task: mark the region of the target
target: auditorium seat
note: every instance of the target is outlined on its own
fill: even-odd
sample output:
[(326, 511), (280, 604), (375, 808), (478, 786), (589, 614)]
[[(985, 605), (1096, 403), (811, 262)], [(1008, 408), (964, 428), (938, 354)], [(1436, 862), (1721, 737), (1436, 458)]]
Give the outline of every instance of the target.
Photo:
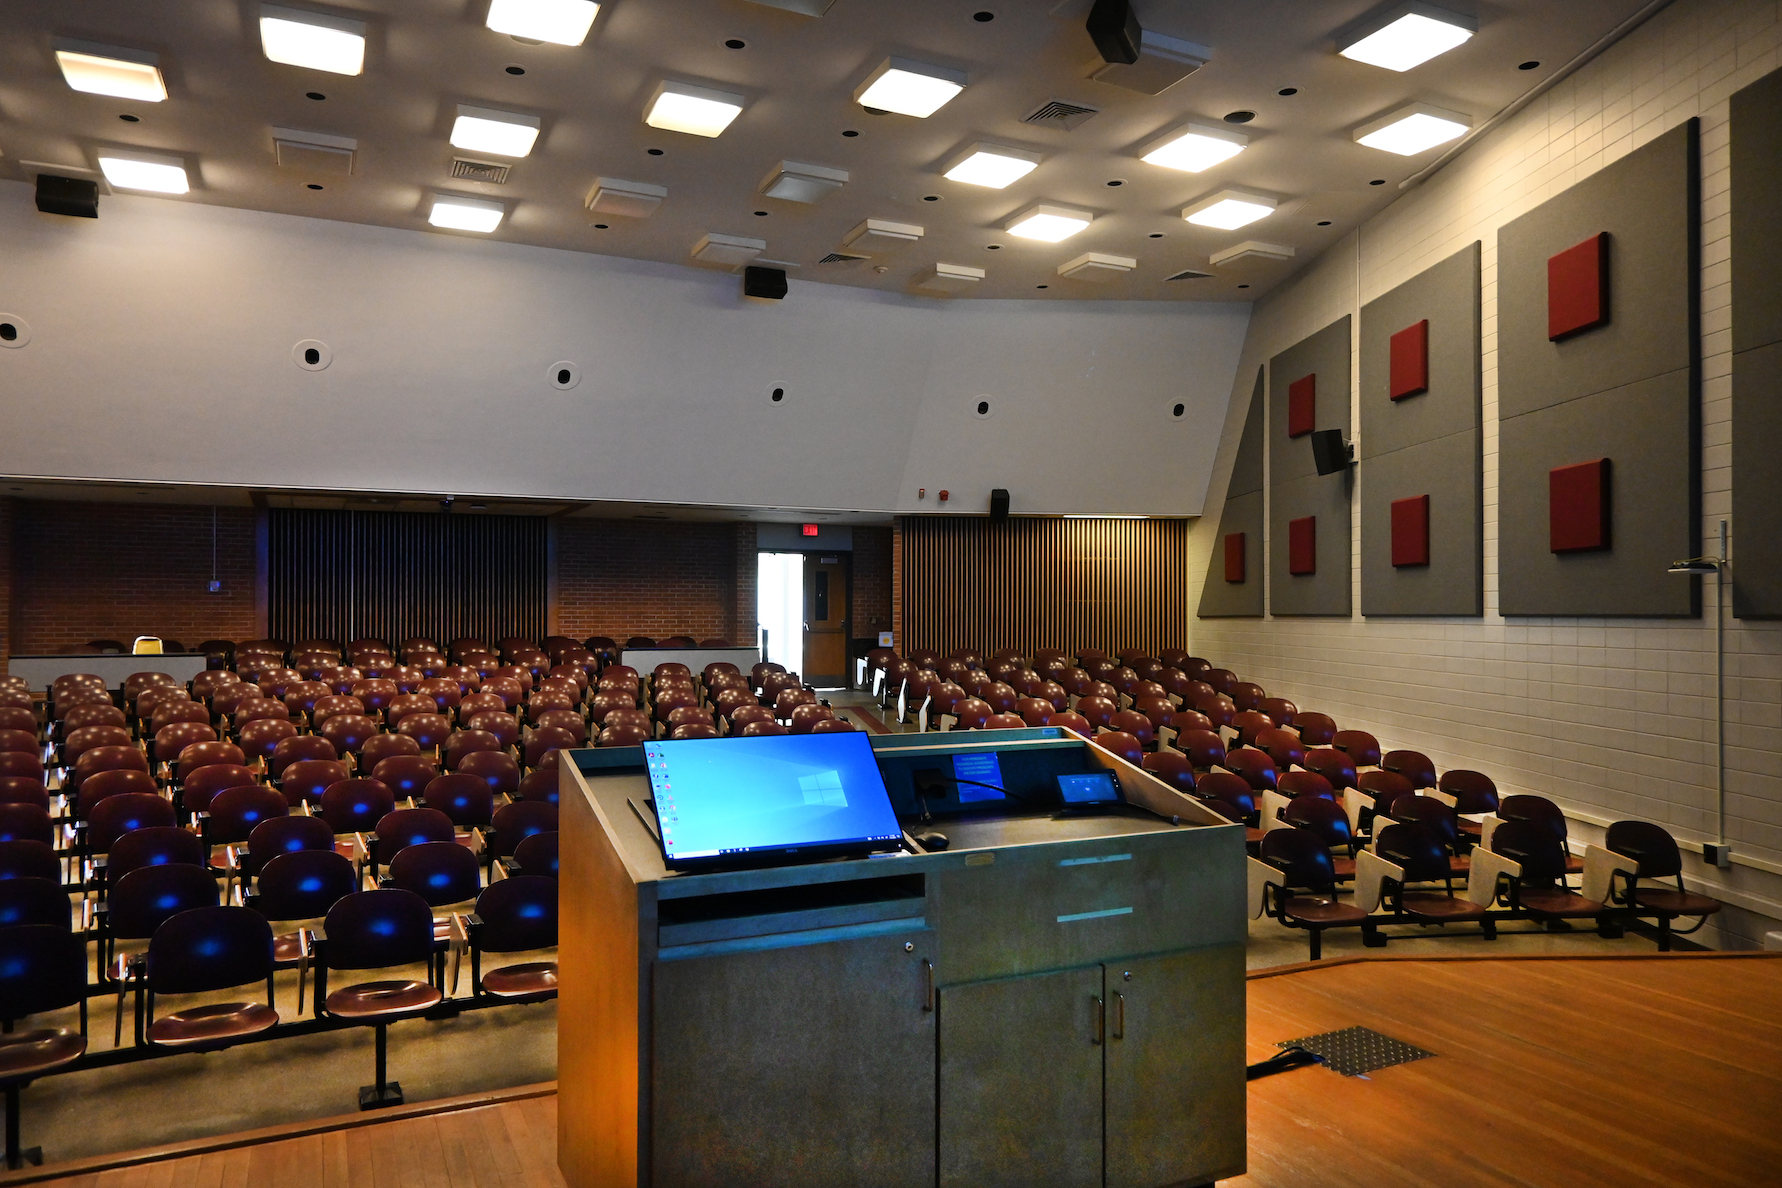
[(1375, 767), (1381, 763), (1380, 745), (1372, 734), (1359, 730), (1340, 730), (1334, 733), (1331, 745), (1349, 756), (1356, 768)]
[(492, 794), (498, 796), (514, 796), (521, 783), (521, 774), (518, 760), (506, 751), (469, 752), (462, 760), (456, 770), (458, 774), (475, 776), (487, 784)]
[[(1403, 876), (1386, 880), (1390, 887), (1387, 899), (1395, 919), (1424, 924), (1443, 924), (1479, 921), (1485, 939), (1495, 939), (1495, 924), (1487, 915), (1487, 907), (1454, 895), (1449, 854), (1436, 830), (1424, 823), (1395, 823), (1377, 831), (1372, 849), (1382, 858), (1399, 868)], [(1442, 883), (1444, 891), (1406, 891), (1409, 884)]]
[[(275, 1027), (280, 1019), (273, 1005), (273, 936), (269, 923), (257, 913), (245, 907), (205, 906), (180, 913), (164, 922), (154, 933), (137, 974), (147, 992), (139, 996), (138, 1038), (149, 1045), (196, 1051), (221, 1049)], [(265, 986), (267, 1002), (212, 1002), (157, 1017), (157, 998), (178, 994), (205, 994), (261, 983)]]
[[(0, 1087), (5, 1099), (5, 1159), (7, 1168), (22, 1168), (28, 1162), (42, 1163), (41, 1153), (35, 1149), (27, 1152), (20, 1148), (20, 1094), (33, 1080), (73, 1065), (86, 1052), (89, 990), (84, 968), (85, 942), (65, 927), (34, 925), (0, 929), (0, 1019), (5, 1019), (6, 1033), (0, 1036)], [(73, 1006), (79, 1007), (79, 1031), (51, 1028), (15, 1030), (13, 1025), (32, 1016)]]
[(558, 891), (556, 879), (543, 875), (521, 874), (494, 883), (478, 895), (474, 914), (469, 918), (467, 931), (472, 965), (472, 994), (477, 997), (491, 996), (518, 1002), (543, 1001), (557, 996), (558, 968), (556, 962), (532, 962), (510, 965), (486, 972), (481, 968), (484, 953), (506, 954), (553, 948), (558, 944)]
[[(1633, 876), (1617, 876), (1625, 882), (1624, 892), (1619, 899), (1626, 915), (1638, 918), (1655, 918), (1660, 925), (1659, 951), (1670, 951), (1672, 936), (1693, 933), (1722, 907), (1718, 900), (1686, 891), (1681, 874), (1681, 857), (1675, 841), (1661, 826), (1647, 822), (1627, 820), (1612, 823), (1605, 832), (1605, 848), (1634, 861), (1638, 868)], [(1682, 917), (1700, 917), (1698, 924), (1683, 933), (1673, 932), (1673, 922)], [(1676, 887), (1641, 886), (1641, 880), (1673, 879)]]
[(1260, 842), (1260, 859), (1277, 873), (1265, 884), (1263, 911), (1287, 926), (1307, 930), (1310, 960), (1320, 960), (1323, 931), (1333, 927), (1361, 927), (1368, 938), (1376, 935), (1376, 925), (1366, 910), (1337, 898), (1335, 865), (1324, 841), (1309, 829), (1274, 829), (1263, 835)]
[(1381, 757), (1381, 766), (1404, 776), (1419, 790), (1436, 787), (1437, 775), (1434, 763), (1425, 755), (1420, 752), (1408, 750), (1392, 750)]
[[(387, 1081), (387, 1028), (393, 1022), (419, 1016), (444, 1000), (435, 966), (440, 944), (436, 941), (432, 910), (419, 895), (393, 887), (357, 892), (337, 902), (329, 911), (316, 946), (317, 1011), (344, 1023), (372, 1026), (375, 1030), (375, 1084), (360, 1089), (360, 1109), (402, 1104), (401, 1089)], [(405, 978), (357, 983), (330, 991), (328, 984), (330, 971), (357, 972), (423, 964), (429, 968), (426, 982)]]
[(1508, 877), (1508, 902), (1512, 912), (1525, 912), (1536, 920), (1555, 921), (1577, 918), (1602, 918), (1609, 910), (1604, 902), (1586, 899), (1566, 886), (1566, 855), (1558, 839), (1551, 830), (1536, 822), (1523, 820), (1501, 822), (1492, 834), (1489, 850), (1519, 863), (1519, 871)]
[[(303, 1014), (308, 970), (312, 954), (311, 929), (305, 926), (321, 920), (335, 903), (358, 890), (358, 875), (350, 861), (332, 849), (331, 840), (328, 848), (299, 848), (275, 855), (260, 868), (252, 891), (244, 896), (244, 905), (261, 915), (274, 930), (273, 954), (275, 970), (296, 969), (299, 973), (297, 1015)], [(281, 927), (291, 927), (291, 932), (279, 931)]]
[(202, 839), (208, 851), (211, 846), (245, 844), (256, 826), (266, 820), (290, 815), (290, 806), (281, 792), (262, 786), (246, 786), (227, 789), (219, 793), (211, 800), (208, 813), (202, 822)]

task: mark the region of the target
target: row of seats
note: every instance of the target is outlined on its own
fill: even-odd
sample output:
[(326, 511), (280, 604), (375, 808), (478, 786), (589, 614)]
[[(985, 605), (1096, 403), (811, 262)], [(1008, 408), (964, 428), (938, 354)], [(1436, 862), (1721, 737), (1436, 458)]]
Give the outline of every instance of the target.
[[(913, 651), (907, 659), (883, 648), (867, 655), (867, 672), (889, 710), (898, 705), (919, 728), (988, 729), (1049, 725), (1070, 728), (1230, 820), (1245, 822), (1251, 851), (1273, 874), (1271, 897), (1256, 909), (1308, 932), (1314, 959), (1325, 927), (1359, 925), (1370, 944), (1385, 944), (1381, 923), (1441, 924), (1477, 921), (1488, 938), (1499, 920), (1535, 920), (1557, 929), (1567, 919), (1593, 915), (1603, 935), (1616, 935), (1628, 919), (1656, 920), (1661, 950), (1669, 950), (1678, 918), (1708, 917), (1720, 904), (1683, 888), (1679, 850), (1664, 829), (1646, 822), (1619, 822), (1577, 896), (1565, 879), (1586, 874), (1586, 862), (1570, 854), (1564, 813), (1550, 799), (1529, 795), (1501, 797), (1490, 776), (1463, 768), (1440, 772), (1428, 756), (1412, 750), (1387, 750), (1367, 731), (1350, 729), (1179, 649), (1151, 657), (1139, 651), (1002, 653)], [(1366, 882), (1365, 905), (1336, 896), (1354, 894), (1363, 852), (1380, 877)], [(1495, 856), (1474, 884), (1470, 853), (1482, 844)], [(1405, 888), (1437, 882), (1441, 892)]]
[[(595, 636), (588, 638), (581, 644), (592, 651), (617, 653), (622, 649), (681, 648), (727, 648), (735, 646), (731, 641), (721, 638), (698, 638), (688, 633), (659, 639), (642, 635), (626, 636), (622, 643), (613, 637)], [(64, 646), (59, 653), (64, 655), (132, 653), (136, 643), (113, 639), (94, 639), (81, 644)], [(206, 639), (191, 650), (221, 660), (220, 667), (232, 664), (237, 644), (234, 640)], [(174, 637), (144, 636), (136, 638), (155, 641), (162, 653), (187, 653), (187, 646)], [(252, 645), (275, 646), (284, 652), (291, 652), (294, 646), (284, 641), (267, 639), (246, 642)], [(299, 641), (297, 646), (318, 645), (342, 650), (336, 641), (312, 640)], [(353, 643), (386, 647), (382, 640), (362, 639)], [(403, 642), (404, 649), (413, 643), (428, 644), (432, 641), (417, 637)], [(516, 637), (505, 641), (534, 646), (534, 641)], [(549, 640), (569, 639), (553, 635)], [(453, 644), (477, 640), (456, 640)]]

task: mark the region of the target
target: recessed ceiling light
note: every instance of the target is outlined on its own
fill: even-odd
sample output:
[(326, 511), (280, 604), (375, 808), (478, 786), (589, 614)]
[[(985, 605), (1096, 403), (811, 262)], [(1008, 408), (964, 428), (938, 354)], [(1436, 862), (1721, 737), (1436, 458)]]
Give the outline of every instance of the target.
[(541, 120), (537, 117), (459, 104), (449, 142), (455, 147), (471, 151), (517, 158), (528, 156), (533, 147), (541, 127)]
[(1190, 123), (1150, 143), (1141, 153), (1141, 159), (1151, 164), (1187, 172), (1199, 172), (1233, 157), (1247, 148), (1248, 138), (1244, 134), (1224, 128), (1198, 123)]
[(1184, 209), (1182, 213), (1184, 219), (1193, 224), (1223, 230), (1230, 230), (1242, 227), (1266, 217), (1275, 211), (1277, 199), (1236, 190), (1223, 190)]
[(1316, 225), (1323, 227), (1332, 225), (1332, 220), (1319, 220)]
[(849, 138), (857, 137), (860, 133), (856, 130), (845, 130), (840, 134), (843, 136)]
[(600, 7), (591, 0), (492, 0), (485, 25), (493, 31), (540, 42), (579, 47), (583, 43)]
[(665, 81), (660, 84), (644, 118), (646, 124), (656, 128), (711, 138), (719, 136), (741, 112), (746, 101), (742, 95), (675, 82)]
[(1036, 204), (1012, 218), (1004, 227), (1010, 234), (1051, 243), (1059, 242), (1087, 228), (1095, 217), (1092, 212), (1047, 204)]
[(1412, 103), (1354, 129), (1353, 138), (1362, 145), (1404, 156), (1414, 155), (1461, 137), (1469, 130), (1471, 122), (1469, 116), (1421, 103)]
[(1537, 69), (1541, 64), (1538, 60), (1530, 60), (1521, 63), (1517, 66), (1519, 70), (1526, 71)]
[(1246, 110), (1239, 110), (1228, 113), (1222, 118), (1226, 123), (1237, 124), (1244, 124), (1252, 121), (1255, 117), (1255, 112)]
[(1477, 20), (1427, 3), (1412, 2), (1397, 5), (1363, 27), (1358, 37), (1337, 47), (1343, 57), (1399, 72), (1407, 71), (1466, 42), (1477, 30)]
[(366, 22), (270, 4), (261, 4), (260, 27), (263, 49), (268, 59), (275, 62), (346, 75), (362, 74), (366, 37)]
[(1277, 94), (1284, 97), (1290, 97), (1298, 93), (1298, 87), (1286, 87), (1278, 90)]
[(482, 233), (492, 232), (500, 225), (505, 213), (505, 207), (499, 202), (473, 198), (441, 195), (434, 197), (428, 219), (431, 225), (444, 228)]
[(953, 160), (944, 171), (944, 176), (954, 181), (1001, 190), (1034, 170), (1043, 158), (1041, 154), (985, 143), (977, 143)]
[(724, 45), (728, 48), (734, 50), (740, 50), (746, 48), (746, 42), (740, 39), (733, 38), (725, 40)]
[(114, 188), (169, 194), (183, 194), (189, 192), (190, 184), (184, 161), (180, 158), (125, 150), (102, 150), (98, 156), (98, 162), (107, 182)]
[(881, 63), (854, 92), (854, 99), (864, 107), (924, 118), (938, 110), (964, 89), (968, 79), (966, 73), (893, 56)]
[(150, 102), (164, 101), (167, 96), (156, 55), (146, 52), (62, 41), (55, 55), (67, 83), (72, 89), (86, 93)]
[(133, 114), (123, 113), (118, 118), (123, 121), (133, 123), (140, 122), (140, 117)]

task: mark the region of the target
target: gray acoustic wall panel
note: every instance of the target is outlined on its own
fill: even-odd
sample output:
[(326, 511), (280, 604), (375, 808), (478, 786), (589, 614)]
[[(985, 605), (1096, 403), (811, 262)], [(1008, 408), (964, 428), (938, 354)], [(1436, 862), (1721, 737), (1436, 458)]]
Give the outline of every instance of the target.
[[(1264, 369), (1258, 370), (1213, 547), (1198, 613), (1202, 617), (1258, 617), (1263, 614), (1264, 468), (1263, 461), (1265, 402)], [(1228, 534), (1243, 533), (1246, 554), (1243, 582), (1226, 581), (1224, 540)]]
[[(1289, 439), (1289, 387), (1308, 375), (1316, 376), (1314, 429), (1340, 429), (1348, 437), (1351, 413), (1351, 319), (1347, 315), (1270, 359), (1268, 370), (1269, 414), (1267, 434), (1270, 492), (1269, 531), (1270, 613), (1284, 616), (1351, 615), (1350, 501), (1354, 470), (1327, 476), (1317, 476), (1309, 434)], [(1288, 568), (1288, 522), (1309, 515), (1317, 515), (1316, 573), (1296, 576)]]
[[(1474, 243), (1365, 305), (1360, 324), (1360, 456), (1362, 611), (1365, 615), (1478, 615), (1483, 613), (1481, 414), (1481, 243)], [(1430, 496), (1429, 565), (1393, 567), (1390, 502), (1420, 495)], [(1393, 335), (1427, 319), (1428, 390), (1396, 400), (1390, 398), (1390, 341)]]
[[(1353, 470), (1330, 476), (1313, 476), (1271, 486), (1269, 517), (1270, 610), (1273, 616), (1348, 616), (1352, 612), (1350, 502)], [(1309, 516), (1316, 516), (1316, 572), (1308, 575), (1292, 575), (1289, 562), (1289, 522)]]
[(1341, 429), (1347, 438), (1350, 428), (1350, 361), (1351, 317), (1344, 317), (1270, 359), (1268, 370), (1269, 409), (1268, 432), (1269, 478), (1273, 485), (1316, 475), (1309, 435), (1289, 439), (1288, 389), (1291, 384), (1308, 375), (1316, 375), (1316, 429)]
[[(1227, 500), (1221, 515), (1198, 611), (1199, 617), (1260, 617), (1264, 610), (1263, 585), (1264, 498), (1263, 491), (1257, 490)], [(1225, 537), (1235, 533), (1243, 533), (1245, 549), (1245, 579), (1240, 583), (1225, 580)]]
[[(1693, 119), (1636, 150), (1501, 228), (1498, 233), (1499, 416), (1505, 418), (1689, 366), (1697, 348), (1692, 311), (1698, 301), (1696, 226), (1697, 121)], [(1557, 343), (1548, 340), (1547, 268), (1549, 258), (1603, 231), (1610, 235), (1610, 322)]]
[[(1498, 332), (1500, 444), (1499, 559), (1501, 612), (1507, 616), (1689, 616), (1699, 613), (1699, 579), (1666, 574), (1670, 561), (1700, 552), (1699, 164), (1697, 121), (1692, 118), (1500, 229), (1498, 248)], [(1555, 342), (1549, 340), (1547, 273), (1549, 258), (1605, 231), (1609, 237), (1608, 323)], [(1549, 471), (1600, 458), (1611, 461), (1610, 540), (1608, 549), (1555, 554), (1550, 547)]]
[[(1665, 572), (1672, 561), (1691, 554), (1699, 524), (1697, 505), (1687, 494), (1698, 483), (1693, 442), (1698, 417), (1687, 371), (1671, 373), (1502, 421), (1500, 429), (1500, 511), (1501, 601), (1506, 615), (1693, 616), (1699, 614), (1699, 579)], [(1611, 548), (1602, 551), (1556, 554), (1550, 551), (1549, 474), (1552, 469), (1602, 458), (1610, 458)]]
[(1733, 614), (1746, 618), (1782, 618), (1782, 341), (1738, 353), (1734, 359), (1733, 390), (1733, 534), (1732, 564)]
[[(1478, 433), (1474, 431), (1448, 435), (1367, 460), (1361, 469), (1361, 534), (1362, 610), (1365, 615), (1482, 615), (1481, 551), (1482, 519)], [(1394, 567), (1392, 561), (1391, 501), (1428, 495), (1429, 499), (1429, 565)]]
[(1733, 613), (1746, 618), (1782, 618), (1782, 448), (1782, 71), (1775, 71), (1731, 96), (1730, 122), (1731, 251), (1733, 324), (1732, 455)]

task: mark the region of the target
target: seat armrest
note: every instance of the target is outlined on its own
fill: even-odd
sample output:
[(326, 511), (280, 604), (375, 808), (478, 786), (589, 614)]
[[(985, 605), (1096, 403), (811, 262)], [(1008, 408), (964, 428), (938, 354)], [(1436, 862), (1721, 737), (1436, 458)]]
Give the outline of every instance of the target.
[(1345, 788), (1342, 792), (1342, 803), (1348, 817), (1351, 835), (1357, 837), (1360, 833), (1360, 815), (1363, 807), (1372, 807), (1372, 798), (1355, 788)]
[(1481, 907), (1489, 907), (1496, 899), (1499, 875), (1507, 875), (1512, 878), (1520, 878), (1521, 863), (1479, 847), (1475, 847), (1471, 855), (1466, 894), (1468, 900)]
[(1255, 858), (1247, 858), (1247, 900), (1250, 919), (1260, 918), (1266, 910), (1266, 892), (1269, 885), (1277, 883), (1280, 876), (1275, 868)]
[(1612, 889), (1614, 874), (1619, 873), (1631, 876), (1638, 875), (1638, 861), (1597, 845), (1588, 845), (1585, 852), (1582, 888), (1580, 893), (1584, 899), (1606, 904)]
[(1503, 823), (1503, 819), (1494, 813), (1483, 817), (1480, 821), (1481, 832), (1476, 848), (1489, 849), (1492, 838), (1497, 827)]
[(1372, 913), (1379, 907), (1382, 899), (1382, 882), (1389, 879), (1402, 883), (1404, 874), (1403, 867), (1392, 863), (1368, 849), (1357, 852), (1354, 888), (1354, 904), (1366, 912)]
[(1274, 790), (1263, 790), (1259, 806), (1262, 827), (1265, 831), (1273, 827), (1270, 823), (1279, 819), (1283, 810), (1290, 802), (1290, 798), (1285, 796)]

